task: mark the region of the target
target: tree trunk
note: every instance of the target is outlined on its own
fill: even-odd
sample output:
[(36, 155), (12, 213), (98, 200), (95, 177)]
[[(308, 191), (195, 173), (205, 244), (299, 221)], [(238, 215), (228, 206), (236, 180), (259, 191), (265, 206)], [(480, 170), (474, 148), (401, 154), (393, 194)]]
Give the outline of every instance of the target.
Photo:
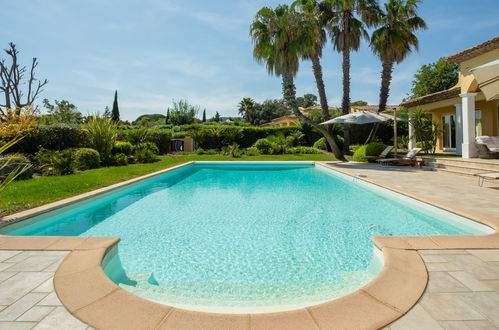
[[(342, 114), (345, 115), (349, 113), (350, 109), (350, 50), (347, 45), (343, 51), (343, 61), (342, 65), (343, 73), (343, 87), (342, 110)], [(349, 148), (350, 142), (350, 127), (348, 124), (344, 124), (344, 139), (343, 154), (349, 154), (350, 152)]]
[[(313, 71), (316, 82), (321, 107), (324, 121), (331, 119), (325, 88), (325, 85), (323, 79), (322, 67), (321, 65), (319, 56), (313, 56), (311, 60), (312, 62)], [(324, 125), (329, 135), (331, 135), (336, 144), (335, 148), (339, 149), (333, 134), (332, 125)], [(333, 146), (328, 144), (332, 152)]]
[(387, 61), (383, 61), (382, 66), (381, 85), (379, 97), (379, 112), (382, 112), (386, 110), (387, 100), (389, 96), (390, 86), (391, 81), (392, 77), (393, 66), (393, 62)]
[(338, 147), (332, 135), (328, 132), (326, 128), (313, 121), (304, 115), (300, 112), (296, 100), (296, 92), (293, 75), (287, 73), (282, 75), (282, 84), (283, 96), (286, 103), (296, 117), (317, 129), (322, 133), (332, 148), (333, 153), (336, 158), (343, 161), (347, 161), (341, 151)]

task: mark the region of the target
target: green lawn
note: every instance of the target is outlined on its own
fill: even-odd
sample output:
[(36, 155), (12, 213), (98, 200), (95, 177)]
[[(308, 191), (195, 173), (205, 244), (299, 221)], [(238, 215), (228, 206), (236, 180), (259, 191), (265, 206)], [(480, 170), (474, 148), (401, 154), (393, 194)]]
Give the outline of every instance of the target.
[(314, 160), (322, 161), (335, 159), (334, 157), (326, 154), (313, 154), (311, 155), (266, 155), (238, 158), (234, 158), (217, 155), (199, 155), (162, 156), (158, 162), (147, 164), (139, 164), (120, 167), (110, 167), (95, 169), (72, 175), (62, 176), (40, 177), (28, 180), (14, 182), (4, 190), (0, 198), (0, 208), (4, 215), (31, 208), (110, 185), (186, 162), (195, 160), (230, 161), (244, 160), (245, 161), (266, 161), (275, 160), (279, 161)]

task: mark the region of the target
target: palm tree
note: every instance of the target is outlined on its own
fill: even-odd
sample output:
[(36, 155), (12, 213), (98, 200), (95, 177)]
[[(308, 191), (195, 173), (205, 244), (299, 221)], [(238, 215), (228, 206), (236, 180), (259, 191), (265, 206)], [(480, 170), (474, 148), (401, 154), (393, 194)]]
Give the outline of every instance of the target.
[(239, 106), (238, 110), (239, 114), (243, 117), (246, 122), (253, 123), (257, 105), (255, 101), (251, 98), (244, 98), (239, 102)]
[[(368, 39), (368, 34), (365, 27), (373, 27), (377, 22), (379, 15), (379, 8), (376, 0), (325, 0), (320, 4), (320, 8), (324, 22), (331, 38), (335, 50), (342, 53), (343, 86), (342, 109), (342, 114), (348, 114), (350, 110), (350, 52), (358, 50), (362, 39)], [(344, 125), (344, 152), (349, 153), (350, 134), (348, 125)], [(356, 18), (360, 15), (360, 19)]]
[(421, 29), (426, 29), (425, 21), (417, 15), (417, 6), (421, 0), (390, 0), (384, 4), (385, 10), (381, 15), (380, 20), (380, 27), (373, 32), (370, 45), (371, 49), (380, 59), (382, 63), (381, 85), (379, 99), (379, 111), (381, 112), (385, 110), (389, 93), (392, 74), (394, 64), (402, 62), (413, 49), (418, 49), (418, 40), (413, 31)]
[(331, 147), (334, 154), (338, 159), (344, 160), (344, 157), (333, 138), (326, 129), (314, 121), (304, 115), (299, 111), (296, 99), (296, 90), (294, 82), (294, 77), (298, 71), (301, 54), (308, 49), (314, 46), (314, 38), (310, 38), (302, 31), (315, 30), (309, 19), (304, 21), (303, 17), (285, 5), (280, 5), (274, 10), (268, 7), (265, 7), (258, 11), (250, 28), (250, 34), (253, 40), (254, 44), (253, 56), (257, 61), (265, 63), (269, 74), (274, 74), (282, 77), (282, 82), (283, 96), (287, 105), (292, 111), (297, 118), (311, 125), (319, 130), (326, 138)]

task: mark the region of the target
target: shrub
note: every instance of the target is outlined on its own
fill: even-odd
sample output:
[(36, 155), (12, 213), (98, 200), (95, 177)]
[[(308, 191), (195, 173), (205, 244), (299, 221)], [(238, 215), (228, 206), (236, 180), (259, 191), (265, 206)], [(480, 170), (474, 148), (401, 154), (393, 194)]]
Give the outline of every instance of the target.
[(319, 149), (322, 150), (327, 150), (326, 139), (327, 138), (323, 137), (319, 139), (313, 144), (313, 148)]
[(126, 154), (122, 153), (118, 153), (114, 155), (114, 165), (117, 166), (124, 166), (128, 165), (128, 157)]
[(271, 142), (272, 144), (272, 154), (281, 154), (285, 152), (286, 146), (286, 138), (281, 134), (277, 135), (271, 135), (267, 137), (267, 140)]
[(145, 143), (141, 143), (135, 146), (136, 149), (143, 148), (141, 149), (146, 149), (150, 150), (153, 154), (157, 155), (159, 154), (159, 150), (155, 144), (151, 142), (143, 142)]
[(289, 147), (295, 147), (300, 145), (301, 141), (301, 140), (304, 136), (305, 135), (298, 131), (295, 131), (286, 137), (286, 146)]
[(154, 153), (145, 142), (137, 146), (134, 153), (134, 157), (136, 161), (136, 162), (143, 163), (150, 163), (156, 161), (157, 159), (156, 155)]
[(149, 130), (143, 129), (138, 129), (134, 130), (131, 130), (123, 131), (124, 135), (120, 135), (120, 138), (124, 139), (125, 141), (129, 142), (134, 145), (136, 145), (142, 143), (147, 142), (149, 138)]
[(73, 173), (73, 149), (64, 149), (66, 150), (52, 152), (50, 157), (53, 173), (57, 175), (67, 175)]
[(88, 140), (89, 146), (98, 151), (102, 155), (111, 154), (115, 141), (117, 137), (117, 130), (116, 125), (110, 118), (102, 117), (98, 115), (91, 115), (88, 121), (85, 125), (85, 129), (88, 133)]
[(82, 171), (99, 167), (101, 162), (99, 153), (95, 149), (87, 148), (79, 148), (74, 153), (74, 165), (75, 169)]
[(312, 147), (299, 146), (297, 147), (288, 148), (286, 151), (286, 153), (291, 154), (318, 154), (323, 153), (319, 149)]
[(255, 147), (252, 147), (244, 149), (243, 153), (248, 156), (256, 156), (260, 155), (260, 154), (259, 150)]
[(125, 130), (119, 131), (118, 136), (119, 139), (131, 143), (132, 145), (136, 145), (141, 143), (150, 142), (154, 143), (158, 149), (160, 154), (167, 154), (170, 150), (170, 143), (172, 136), (171, 131), (163, 129), (156, 130), (136, 129), (134, 130)]
[(360, 162), (364, 162), (367, 160), (365, 160), (360, 157), (367, 156), (378, 156), (386, 147), (386, 145), (382, 143), (378, 142), (373, 142), (366, 145), (364, 145), (358, 148), (355, 152), (352, 158), (355, 161)]
[(159, 131), (151, 131), (148, 138), (147, 142), (151, 142), (155, 144), (159, 152), (159, 154), (166, 154), (170, 152), (171, 134), (170, 132), (162, 130), (157, 130)]
[(18, 173), (21, 173), (14, 178), (16, 180), (23, 180), (31, 178), (33, 174), (33, 169), (30, 160), (25, 156), (21, 154), (8, 154), (0, 157), (0, 182), (3, 182), (11, 173), (20, 169), (26, 169)]
[(273, 143), (266, 139), (260, 139), (256, 141), (254, 147), (262, 154), (272, 154), (273, 150)]
[(195, 150), (195, 151), (197, 155), (201, 155), (205, 154), (205, 150), (202, 148), (200, 147)]
[(127, 156), (132, 154), (133, 150), (133, 145), (129, 142), (121, 141), (117, 141), (114, 146), (113, 149), (113, 153), (116, 154), (121, 153), (127, 155)]
[(224, 147), (226, 148), (226, 152), (223, 154), (230, 156), (234, 158), (238, 158), (241, 157), (242, 152), (241, 151), (239, 148), (239, 144), (235, 143), (230, 146)]
[(213, 155), (217, 154), (217, 151), (214, 149), (207, 149), (209, 150), (205, 150), (205, 154), (208, 155)]

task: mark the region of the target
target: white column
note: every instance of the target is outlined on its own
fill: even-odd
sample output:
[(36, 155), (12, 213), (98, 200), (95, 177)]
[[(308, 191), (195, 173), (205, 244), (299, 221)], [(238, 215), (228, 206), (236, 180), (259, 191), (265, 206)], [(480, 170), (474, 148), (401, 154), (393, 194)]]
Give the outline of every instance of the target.
[(477, 157), (477, 151), (475, 145), (475, 98), (478, 93), (467, 93), (463, 94), (460, 94), (462, 101), (462, 158), (473, 158)]
[(409, 126), (408, 124), (409, 132), (409, 138), (408, 149), (410, 150), (417, 147), (416, 139), (414, 133), (414, 128), (412, 119), (413, 113), (409, 109), (408, 114)]
[(455, 107), (455, 116), (456, 124), (455, 122), (456, 136), (456, 154), (458, 155), (462, 155), (462, 149), (463, 137), (462, 130), (463, 132), (462, 117), (462, 108), (460, 103), (454, 105)]

